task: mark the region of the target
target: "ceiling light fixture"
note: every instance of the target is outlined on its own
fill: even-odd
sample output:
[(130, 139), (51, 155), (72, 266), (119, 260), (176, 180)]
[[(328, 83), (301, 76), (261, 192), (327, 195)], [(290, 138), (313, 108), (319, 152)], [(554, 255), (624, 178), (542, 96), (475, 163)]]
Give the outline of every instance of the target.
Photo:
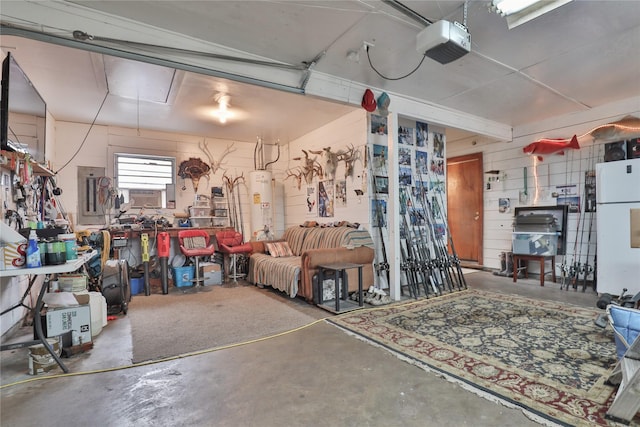
[(490, 7), (491, 10), (507, 18), (508, 29), (512, 29), (553, 10), (571, 1), (572, 0), (492, 0)]
[(230, 98), (229, 94), (222, 93), (218, 93), (214, 98), (218, 105), (218, 109), (211, 113), (219, 120), (221, 124), (225, 124), (229, 118), (233, 118), (233, 113), (229, 110)]

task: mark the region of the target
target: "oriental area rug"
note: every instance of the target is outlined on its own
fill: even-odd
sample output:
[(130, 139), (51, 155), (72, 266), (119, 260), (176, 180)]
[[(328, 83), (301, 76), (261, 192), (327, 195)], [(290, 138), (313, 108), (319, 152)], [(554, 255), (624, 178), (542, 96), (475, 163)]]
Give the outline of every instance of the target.
[(605, 419), (605, 414), (615, 395), (616, 388), (604, 384), (616, 362), (615, 346), (612, 332), (595, 327), (593, 321), (599, 312), (559, 302), (543, 301), (516, 296), (475, 290), (466, 290), (434, 298), (381, 307), (376, 309), (351, 312), (328, 320), (355, 335), (391, 351), (404, 360), (443, 376), (484, 397), (512, 407), (520, 407), (527, 416), (541, 423), (578, 426), (617, 425)]

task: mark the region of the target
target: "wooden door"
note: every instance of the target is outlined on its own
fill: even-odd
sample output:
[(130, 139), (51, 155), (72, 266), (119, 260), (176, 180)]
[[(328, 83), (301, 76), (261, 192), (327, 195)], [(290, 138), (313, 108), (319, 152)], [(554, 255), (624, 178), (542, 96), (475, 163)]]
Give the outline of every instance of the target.
[(483, 264), (482, 250), (483, 246), (483, 163), (482, 153), (476, 153), (447, 159), (447, 211), (448, 225), (456, 252), (460, 260), (481, 265)]

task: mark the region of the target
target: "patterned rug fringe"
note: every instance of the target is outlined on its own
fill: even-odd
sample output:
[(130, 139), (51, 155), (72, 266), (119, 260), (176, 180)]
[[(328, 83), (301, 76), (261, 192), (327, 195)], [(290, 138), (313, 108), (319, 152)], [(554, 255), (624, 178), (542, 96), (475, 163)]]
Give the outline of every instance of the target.
[(545, 426), (552, 427), (558, 427), (563, 425), (558, 424), (546, 418), (527, 410), (527, 409), (513, 403), (505, 400), (491, 393), (483, 391), (465, 381), (433, 368), (426, 364), (403, 354), (364, 336), (344, 328), (330, 321), (326, 321), (331, 325), (341, 330), (348, 335), (352, 336), (368, 344), (385, 350), (399, 359), (405, 362), (420, 368), (437, 376), (444, 379), (449, 382), (454, 383), (466, 390), (489, 401), (500, 404), (508, 408), (520, 410), (525, 416), (533, 421)]

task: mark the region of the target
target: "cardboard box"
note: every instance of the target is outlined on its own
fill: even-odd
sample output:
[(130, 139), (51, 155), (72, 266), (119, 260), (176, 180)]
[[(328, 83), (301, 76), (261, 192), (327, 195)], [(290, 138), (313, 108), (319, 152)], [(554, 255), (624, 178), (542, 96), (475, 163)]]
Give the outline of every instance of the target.
[(91, 318), (90, 305), (86, 304), (72, 307), (52, 307), (48, 308), (45, 317), (46, 321), (44, 331), (46, 337), (55, 337), (71, 331), (74, 336), (77, 334), (80, 344), (87, 343), (92, 341), (91, 328)]
[(558, 237), (557, 233), (537, 233), (515, 232), (512, 234), (513, 252), (514, 254), (547, 256), (555, 256), (557, 253), (557, 245)]
[(202, 283), (206, 286), (217, 285), (221, 285), (222, 283), (222, 271), (210, 271), (203, 274), (204, 282)]
[(222, 266), (219, 264), (211, 262), (202, 262), (200, 263), (201, 273), (204, 274), (210, 272), (222, 271)]

